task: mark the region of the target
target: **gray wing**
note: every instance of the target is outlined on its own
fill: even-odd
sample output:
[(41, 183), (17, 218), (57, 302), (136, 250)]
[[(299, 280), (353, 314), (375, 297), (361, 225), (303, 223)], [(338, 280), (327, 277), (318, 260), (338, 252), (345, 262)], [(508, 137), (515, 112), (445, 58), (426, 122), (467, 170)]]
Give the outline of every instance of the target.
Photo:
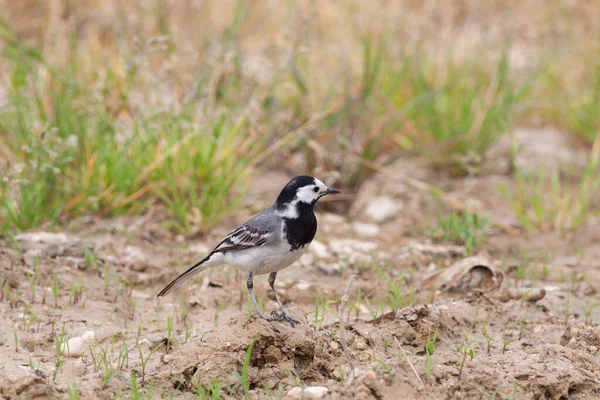
[(230, 251), (237, 251), (267, 245), (281, 238), (282, 230), (282, 219), (269, 208), (248, 221), (230, 233), (226, 238), (222, 240), (208, 256), (191, 267), (165, 287), (158, 295), (158, 297), (164, 296), (179, 286), (190, 277), (203, 270), (203, 265), (210, 260), (214, 253), (224, 253)]
[(278, 238), (281, 234), (281, 221), (277, 214), (273, 213), (269, 209), (257, 215), (231, 232), (217, 245), (211, 253), (220, 252), (237, 251), (255, 247), (260, 247)]

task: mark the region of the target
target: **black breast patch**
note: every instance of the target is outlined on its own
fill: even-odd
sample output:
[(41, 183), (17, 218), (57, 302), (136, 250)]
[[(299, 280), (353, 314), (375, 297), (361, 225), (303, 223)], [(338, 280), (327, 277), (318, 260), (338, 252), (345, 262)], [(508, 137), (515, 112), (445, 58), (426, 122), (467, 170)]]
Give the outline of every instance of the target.
[(317, 227), (317, 220), (312, 209), (312, 205), (298, 203), (297, 205), (299, 218), (292, 219), (284, 218), (285, 228), (285, 237), (291, 247), (290, 252), (304, 247), (312, 241), (316, 233)]

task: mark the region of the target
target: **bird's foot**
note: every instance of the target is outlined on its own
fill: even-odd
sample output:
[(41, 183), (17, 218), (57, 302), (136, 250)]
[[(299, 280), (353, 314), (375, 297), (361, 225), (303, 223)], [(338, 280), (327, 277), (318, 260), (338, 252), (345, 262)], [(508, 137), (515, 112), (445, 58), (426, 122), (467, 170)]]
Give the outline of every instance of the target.
[(258, 313), (256, 314), (251, 315), (247, 322), (249, 322), (253, 321), (257, 319), (262, 319), (266, 321), (271, 327), (275, 333), (279, 333), (281, 332), (270, 323), (274, 320), (266, 317), (261, 314), (262, 313)]
[(277, 322), (285, 321), (290, 324), (290, 326), (294, 329), (296, 325), (300, 325), (300, 322), (292, 318), (286, 313), (284, 309), (280, 309), (282, 310), (275, 310), (270, 313), (271, 315), (275, 315), (275, 317), (265, 318), (269, 321), (279, 321)]

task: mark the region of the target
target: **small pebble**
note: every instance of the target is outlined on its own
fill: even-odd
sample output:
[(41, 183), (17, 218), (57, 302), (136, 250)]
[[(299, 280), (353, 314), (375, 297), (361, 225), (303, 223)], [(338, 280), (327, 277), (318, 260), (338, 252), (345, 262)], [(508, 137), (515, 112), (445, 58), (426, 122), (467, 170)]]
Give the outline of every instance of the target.
[(331, 255), (326, 245), (318, 241), (314, 240), (313, 241), (310, 247), (310, 251), (318, 258), (327, 258), (331, 256)]
[(93, 343), (95, 339), (95, 335), (94, 331), (90, 331), (87, 331), (82, 334), (81, 337), (86, 343)]
[(370, 202), (367, 205), (365, 211), (366, 215), (372, 220), (376, 222), (380, 222), (385, 221), (391, 218), (396, 215), (401, 208), (398, 203), (391, 198), (384, 196), (372, 198)]
[(315, 386), (313, 387), (308, 387), (304, 389), (304, 394), (310, 395), (314, 398), (318, 398), (322, 397), (328, 392), (328, 388), (324, 387)]
[(324, 396), (328, 392), (328, 388), (324, 387), (312, 386), (314, 387), (306, 387), (303, 389), (300, 387), (295, 387), (291, 389), (287, 392), (287, 396), (298, 398), (302, 397), (303, 398), (320, 398)]
[(374, 224), (365, 223), (356, 221), (352, 225), (354, 232), (361, 236), (368, 237), (372, 237), (377, 236), (380, 232), (380, 227)]
[(301, 282), (296, 285), (296, 286), (298, 290), (308, 290), (311, 286), (311, 284), (306, 282)]
[(67, 342), (62, 344), (61, 349), (61, 354), (66, 356), (70, 358), (78, 358), (82, 355), (86, 348), (86, 342), (80, 337), (72, 337)]

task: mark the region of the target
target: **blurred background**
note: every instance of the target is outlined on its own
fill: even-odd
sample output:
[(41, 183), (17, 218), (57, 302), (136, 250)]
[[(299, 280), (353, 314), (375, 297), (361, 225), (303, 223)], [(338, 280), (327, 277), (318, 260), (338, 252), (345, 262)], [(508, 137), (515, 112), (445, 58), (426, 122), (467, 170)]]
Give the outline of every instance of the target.
[[(305, 0), (0, 0), (0, 317), (0, 398), (242, 398), (297, 399), (308, 385), (331, 398), (463, 398), (598, 398), (600, 289), (600, 4), (597, 0), (345, 0), (327, 1)], [(275, 322), (283, 334), (277, 336), (266, 322), (254, 318), (243, 274), (229, 267), (208, 270), (172, 295), (157, 300), (156, 294), (170, 281), (209, 252), (231, 229), (274, 201), (280, 189), (293, 175), (312, 174), (343, 193), (318, 202), (319, 232), (303, 258), (277, 276), (277, 292), (302, 324), (294, 329)], [(278, 306), (264, 275), (254, 280), (259, 306), (266, 314)]]
[[(254, 1), (150, 0), (127, 1), (65, 0), (0, 0), (0, 216), (2, 234), (63, 224), (82, 214), (103, 217), (152, 212), (172, 230), (186, 235), (206, 232), (218, 221), (235, 213), (248, 190), (265, 171), (278, 171), (287, 175), (312, 174), (343, 190), (346, 196), (323, 207), (336, 212), (346, 212), (359, 188), (377, 172), (399, 160), (416, 159), (442, 179), (498, 174), (511, 178), (501, 192), (518, 222), (529, 229), (576, 229), (592, 212), (600, 179), (598, 175), (598, 129), (600, 118), (599, 4), (594, 1), (377, 1)], [(533, 166), (520, 150), (541, 145), (546, 160)], [(426, 187), (443, 197), (442, 187)], [(565, 142), (573, 149), (565, 155)]]

